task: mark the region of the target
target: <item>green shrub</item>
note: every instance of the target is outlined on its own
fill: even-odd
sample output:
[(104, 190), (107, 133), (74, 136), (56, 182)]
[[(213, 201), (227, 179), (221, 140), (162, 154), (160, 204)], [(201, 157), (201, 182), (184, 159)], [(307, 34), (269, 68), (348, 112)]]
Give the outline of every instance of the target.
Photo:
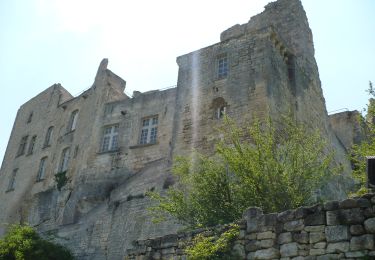
[(238, 237), (239, 233), (239, 229), (238, 225), (231, 225), (231, 228), (218, 236), (216, 239), (215, 236), (204, 236), (204, 234), (198, 234), (193, 240), (192, 244), (185, 249), (188, 259), (197, 260), (209, 260), (213, 259), (217, 260), (221, 259), (225, 260), (234, 259), (239, 259), (239, 257), (232, 254), (231, 249), (233, 245), (234, 240)]
[(69, 260), (74, 259), (72, 255), (69, 250), (62, 246), (43, 239), (42, 239), (32, 227), (24, 225), (11, 225), (7, 233), (3, 239), (0, 239), (0, 260)]

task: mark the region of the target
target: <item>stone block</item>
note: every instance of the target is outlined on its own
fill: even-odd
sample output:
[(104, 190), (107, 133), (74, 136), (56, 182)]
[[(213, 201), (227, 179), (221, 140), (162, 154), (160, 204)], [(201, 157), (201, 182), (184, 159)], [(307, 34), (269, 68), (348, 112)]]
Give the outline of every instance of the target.
[(284, 244), (292, 242), (292, 233), (290, 232), (284, 232), (286, 233), (281, 233), (278, 238), (278, 243), (280, 244)]
[(260, 243), (260, 247), (263, 248), (268, 248), (272, 247), (275, 243), (276, 242), (272, 239), (268, 239), (264, 240), (261, 240)]
[(354, 199), (345, 199), (347, 200), (340, 201), (339, 204), (339, 208), (342, 209), (350, 209), (358, 207), (357, 201)]
[(325, 241), (326, 239), (325, 234), (322, 232), (311, 232), (309, 235), (309, 243), (312, 244), (322, 241)]
[(280, 246), (280, 253), (282, 257), (290, 257), (297, 256), (298, 254), (298, 248), (297, 243), (293, 242), (293, 243), (284, 244)]
[(252, 240), (248, 242), (245, 246), (246, 251), (252, 252), (257, 250), (262, 248), (261, 247), (260, 241), (256, 240)]
[(304, 226), (304, 223), (302, 219), (297, 219), (299, 220), (294, 220), (284, 223), (284, 230), (289, 231), (298, 231), (303, 230)]
[(371, 207), (371, 203), (368, 199), (364, 198), (359, 198), (358, 200), (357, 198), (357, 203), (359, 207), (364, 208)]
[(364, 223), (365, 229), (368, 233), (375, 233), (375, 218), (371, 218), (367, 219)]
[(267, 239), (272, 239), (276, 238), (276, 234), (274, 232), (268, 231), (266, 232), (262, 232), (257, 234), (257, 238), (258, 240)]
[(232, 254), (235, 256), (237, 256), (241, 258), (242, 259), (244, 259), (246, 257), (245, 248), (243, 245), (239, 244), (235, 244), (233, 247)]
[(326, 224), (326, 220), (325, 211), (322, 210), (320, 205), (320, 207), (315, 207), (314, 210), (315, 210), (314, 212), (307, 215), (304, 222), (306, 226), (313, 226), (320, 225), (324, 225)]
[(254, 208), (249, 208), (243, 215), (244, 219), (246, 219), (247, 223), (247, 232), (250, 233), (259, 231), (264, 225), (265, 223), (264, 224), (265, 219), (263, 217), (263, 213), (261, 209), (260, 208), (252, 207)]
[(350, 233), (353, 235), (361, 235), (365, 233), (364, 227), (361, 225), (354, 225), (350, 226)]
[(364, 214), (365, 218), (370, 218), (375, 217), (375, 206), (370, 207), (364, 209)]
[(314, 243), (313, 248), (320, 249), (325, 249), (327, 244), (326, 242), (319, 242), (315, 244)]
[(326, 217), (327, 225), (339, 225), (340, 223), (340, 215), (339, 210), (334, 210), (336, 211), (326, 211)]
[(364, 220), (363, 210), (359, 208), (356, 208), (352, 209), (345, 209), (340, 211), (339, 215), (341, 224), (358, 224), (363, 222)]
[(323, 255), (317, 256), (316, 260), (333, 260), (340, 259), (340, 255), (338, 254), (327, 254)]
[(326, 251), (325, 249), (316, 249), (312, 248), (314, 249), (310, 249), (309, 254), (312, 256), (323, 255), (327, 252)]
[(325, 225), (320, 225), (318, 226), (305, 226), (304, 230), (307, 232), (323, 232), (325, 229)]
[(349, 251), (351, 252), (346, 252), (345, 255), (347, 258), (356, 258), (365, 257), (363, 256), (367, 255), (367, 251)]
[(325, 233), (327, 241), (328, 242), (338, 242), (346, 240), (348, 240), (350, 236), (349, 231), (347, 226), (342, 225), (338, 225), (336, 226), (327, 226), (325, 229)]
[(373, 250), (374, 248), (374, 235), (367, 234), (365, 235), (359, 236), (355, 236), (351, 238), (350, 243), (350, 250), (354, 251), (367, 249), (369, 250)]
[(268, 249), (264, 249), (256, 251), (253, 255), (253, 258), (249, 258), (249, 256), (248, 254), (248, 259), (254, 259), (265, 260), (279, 258), (280, 254), (279, 250), (274, 248), (270, 248)]
[(293, 220), (295, 216), (295, 211), (293, 210), (289, 210), (282, 212), (277, 215), (277, 220), (283, 223), (288, 222)]
[(306, 231), (303, 231), (299, 232), (294, 232), (292, 233), (293, 241), (303, 244), (305, 244), (309, 243), (309, 233), (305, 232)]
[(339, 242), (335, 243), (329, 243), (327, 247), (327, 253), (341, 253), (348, 252), (350, 247), (349, 242)]
[(329, 201), (325, 203), (324, 204), (324, 210), (328, 211), (337, 210), (339, 207), (339, 202), (337, 201)]

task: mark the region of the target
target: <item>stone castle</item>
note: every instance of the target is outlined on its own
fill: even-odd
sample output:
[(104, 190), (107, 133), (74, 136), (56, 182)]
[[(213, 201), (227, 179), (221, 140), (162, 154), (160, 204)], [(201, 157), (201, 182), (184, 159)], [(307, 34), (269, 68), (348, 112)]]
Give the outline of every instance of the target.
[[(0, 223), (27, 222), (46, 235), (53, 235), (59, 242), (68, 246), (79, 259), (122, 259), (133, 240), (174, 232), (179, 226), (171, 222), (152, 224), (148, 215), (147, 208), (150, 203), (144, 195), (149, 190), (162, 191), (174, 183), (170, 170), (174, 155), (188, 155), (193, 149), (210, 153), (220, 136), (214, 129), (221, 124), (223, 115), (227, 114), (239, 124), (246, 124), (254, 118), (269, 115), (274, 118), (291, 111), (295, 118), (313, 128), (318, 128), (337, 154), (335, 160), (349, 172), (350, 165), (346, 158), (346, 151), (358, 138), (359, 131), (351, 111), (328, 118), (314, 54), (313, 40), (305, 12), (299, 0), (279, 0), (268, 4), (263, 12), (251, 18), (248, 23), (231, 27), (220, 34), (220, 42), (176, 58), (179, 67), (177, 87), (140, 93), (134, 92), (132, 98), (124, 93), (126, 82), (107, 68), (108, 61), (104, 59), (101, 63), (92, 86), (75, 98), (59, 84), (53, 85), (21, 106), (18, 112), (0, 171)], [(345, 196), (344, 186), (336, 190), (334, 196), (338, 198)], [(1, 225), (0, 234), (4, 232), (5, 226)]]

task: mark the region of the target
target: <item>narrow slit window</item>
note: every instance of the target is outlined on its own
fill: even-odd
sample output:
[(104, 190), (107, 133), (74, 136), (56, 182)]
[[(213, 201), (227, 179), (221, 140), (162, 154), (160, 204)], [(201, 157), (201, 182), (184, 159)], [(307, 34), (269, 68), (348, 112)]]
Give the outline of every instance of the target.
[(47, 157), (45, 157), (40, 160), (39, 168), (36, 180), (38, 182), (44, 179), (45, 177), (46, 167)]
[(15, 189), (16, 179), (16, 177), (18, 169), (14, 169), (10, 178), (9, 181), (7, 189), (7, 191), (11, 191)]
[(37, 136), (33, 136), (30, 141), (28, 149), (28, 153), (29, 155), (33, 153), (36, 141)]
[(60, 163), (59, 167), (58, 172), (65, 172), (68, 168), (70, 157), (70, 148), (68, 147), (69, 148), (65, 148), (62, 152)]

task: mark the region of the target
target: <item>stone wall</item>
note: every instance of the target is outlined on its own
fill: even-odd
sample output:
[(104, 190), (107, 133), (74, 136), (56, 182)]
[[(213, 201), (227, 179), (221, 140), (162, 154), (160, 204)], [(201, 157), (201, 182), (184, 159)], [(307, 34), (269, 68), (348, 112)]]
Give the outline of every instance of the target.
[[(359, 198), (328, 202), (309, 207), (304, 207), (279, 213), (263, 214), (260, 208), (250, 208), (243, 214), (243, 218), (238, 222), (240, 226), (240, 233), (233, 246), (232, 251), (240, 255), (239, 259), (291, 259), (300, 260), (307, 259), (311, 260), (336, 259), (375, 259), (374, 239), (375, 229), (375, 194), (367, 194)], [(194, 232), (179, 233), (145, 240), (138, 240), (133, 242), (134, 248), (128, 250), (128, 254), (125, 259), (188, 259), (183, 250), (194, 236), (208, 230), (198, 230)], [(225, 227), (216, 227), (211, 230), (225, 230)]]

